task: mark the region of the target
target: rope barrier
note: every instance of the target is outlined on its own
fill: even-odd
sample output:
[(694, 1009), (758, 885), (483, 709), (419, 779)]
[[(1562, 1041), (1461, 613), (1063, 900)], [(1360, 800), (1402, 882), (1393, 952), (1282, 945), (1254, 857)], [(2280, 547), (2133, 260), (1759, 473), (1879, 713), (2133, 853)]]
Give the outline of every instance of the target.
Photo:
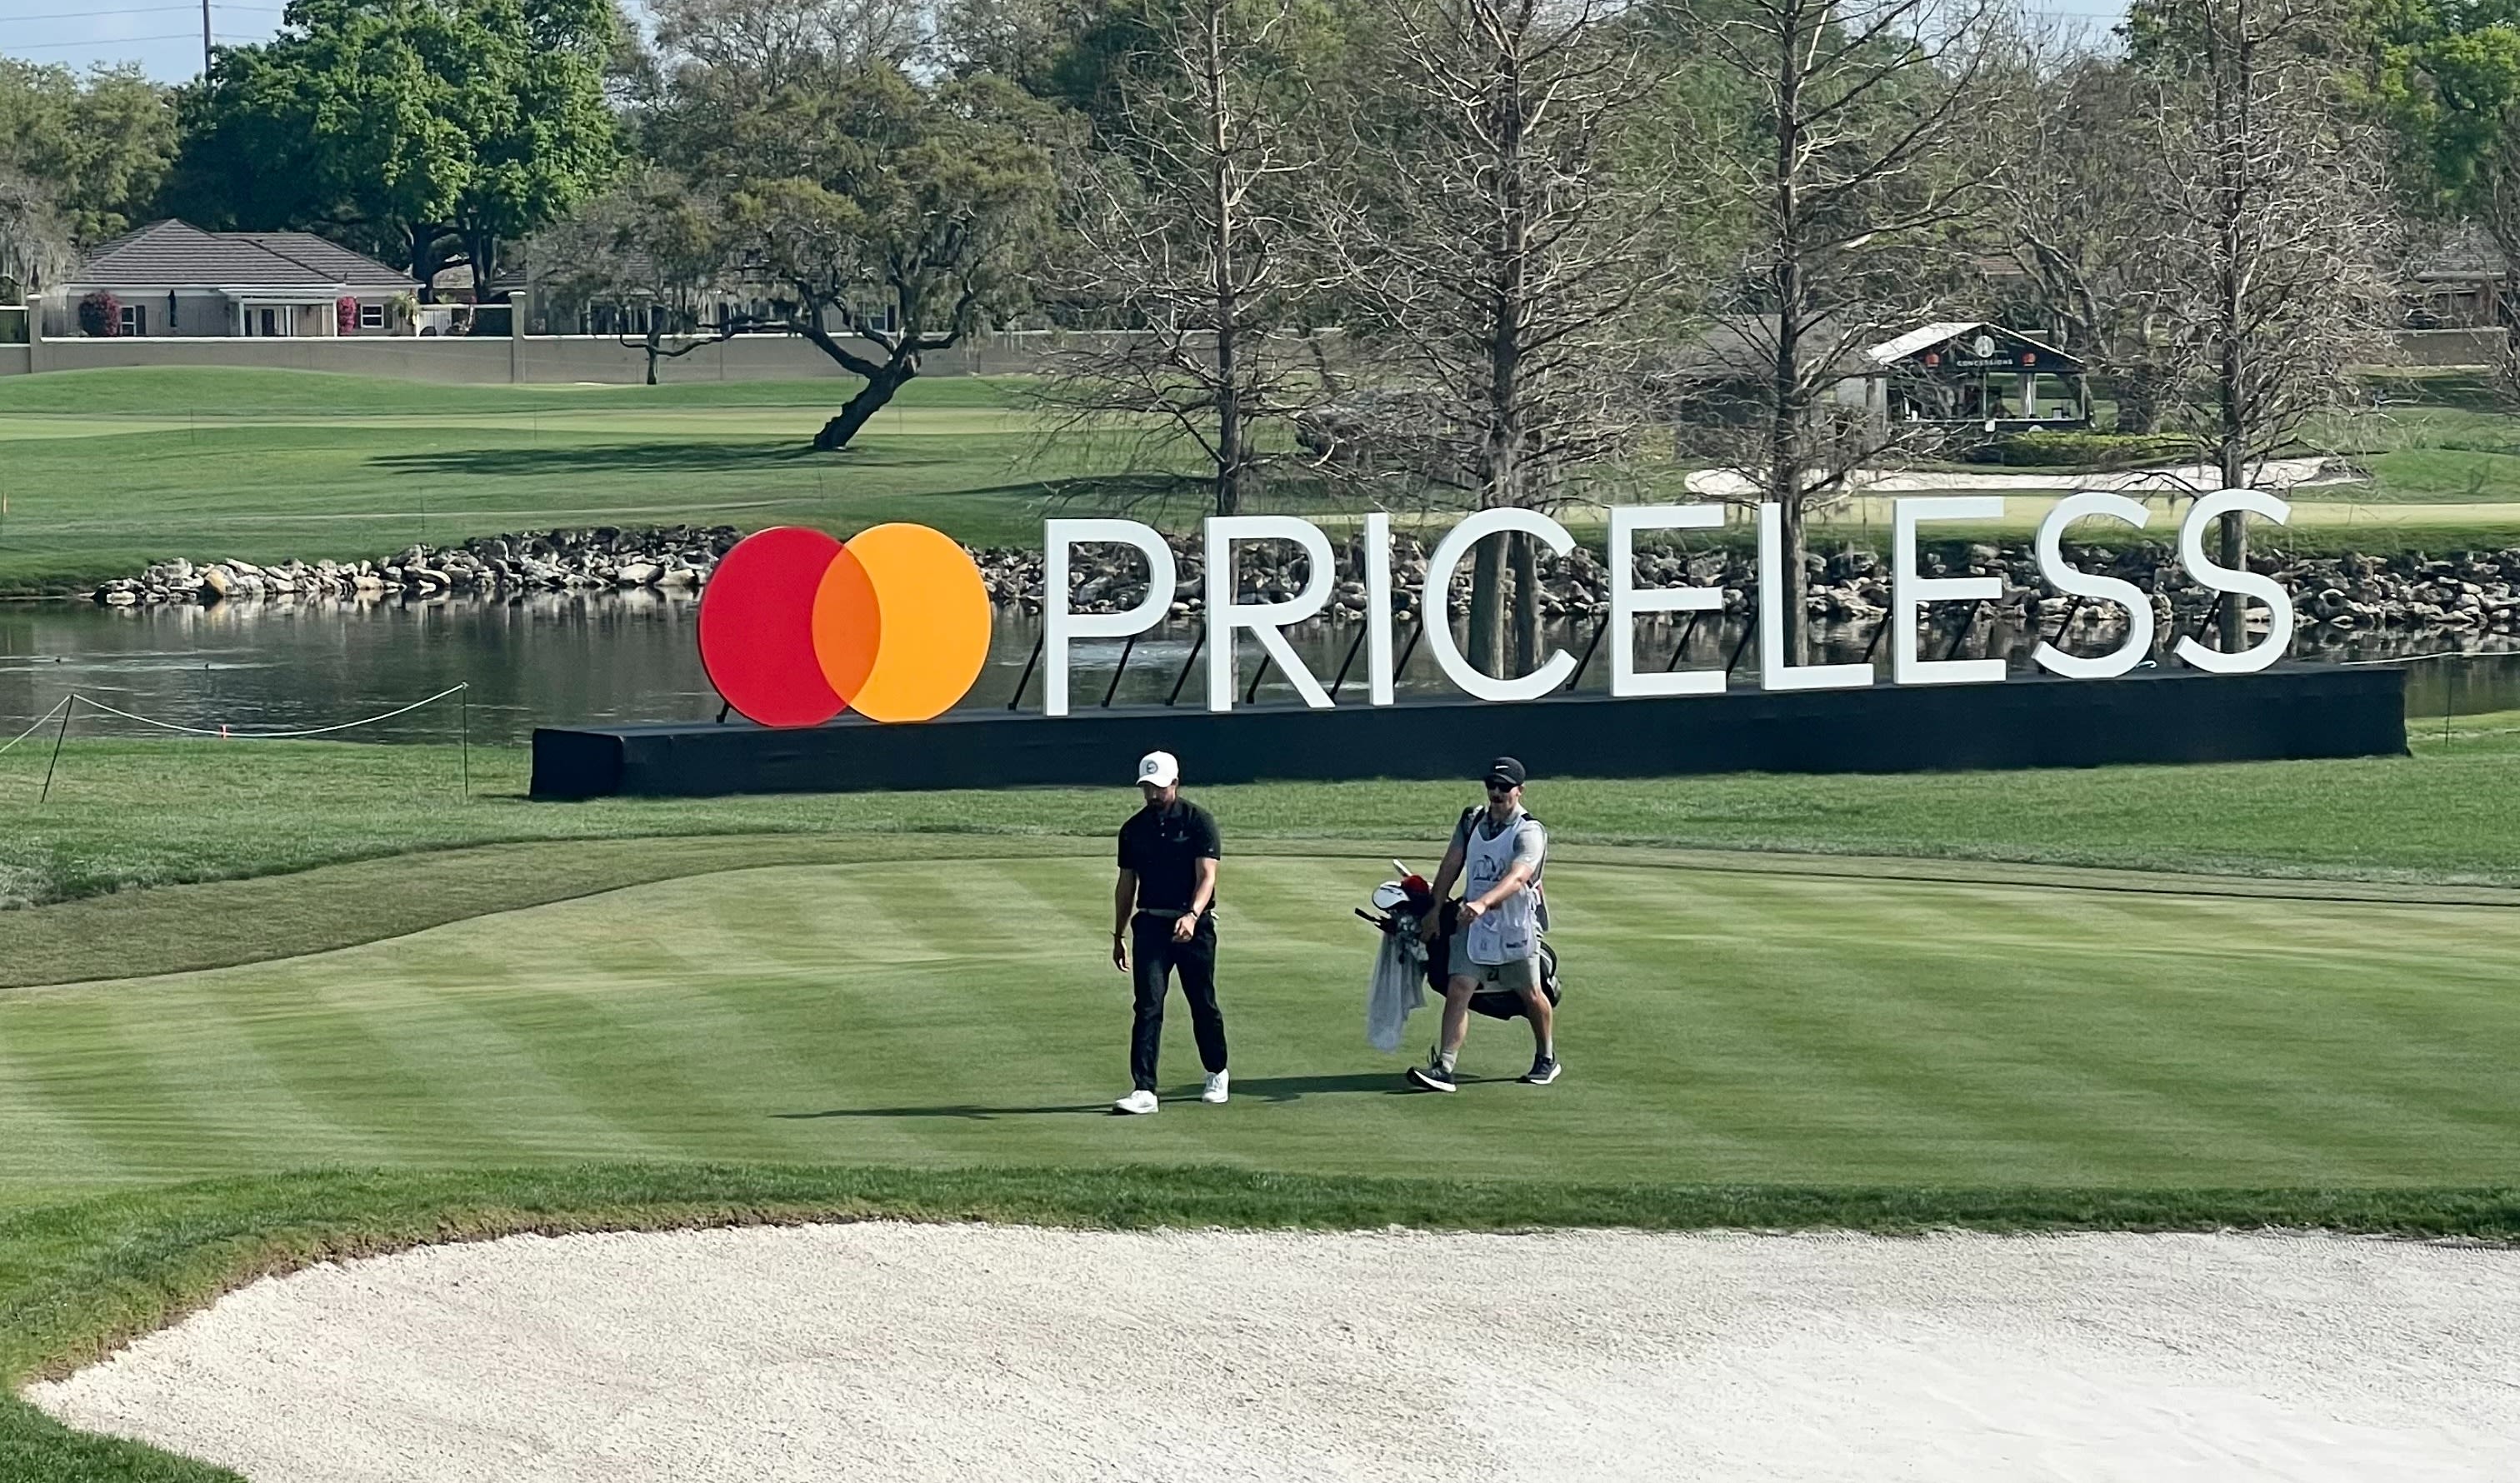
[(0, 753), (5, 753), (59, 716), (64, 707), (71, 703), (70, 697), (66, 697), (38, 718), (24, 731), (4, 744), (0, 744)]
[(38, 799), (38, 805), (47, 800), (72, 716), (79, 704), (132, 723), (181, 735), (225, 740), (267, 740), (299, 739), (338, 734), (401, 716), (453, 697), (464, 697), (465, 708), (461, 726), (462, 752), (460, 778), (463, 797), (470, 798), (470, 749), (469, 682), (461, 682), (446, 690), (374, 716), (329, 726), (271, 731), (240, 731), (230, 726), (197, 727), (164, 721), (125, 710), (77, 692), (71, 692), (22, 733), (0, 746), (3, 754), (58, 718), (61, 727)]
[[(223, 726), (212, 728), (187, 726), (147, 717), (114, 707), (80, 692), (70, 697), (95, 709), (139, 724), (181, 734), (230, 740), (271, 740), (301, 739), (342, 732), (391, 719), (469, 691), (469, 682), (463, 682), (444, 691), (379, 715), (325, 727), (290, 730), (246, 732)], [(58, 712), (59, 705), (45, 719)]]

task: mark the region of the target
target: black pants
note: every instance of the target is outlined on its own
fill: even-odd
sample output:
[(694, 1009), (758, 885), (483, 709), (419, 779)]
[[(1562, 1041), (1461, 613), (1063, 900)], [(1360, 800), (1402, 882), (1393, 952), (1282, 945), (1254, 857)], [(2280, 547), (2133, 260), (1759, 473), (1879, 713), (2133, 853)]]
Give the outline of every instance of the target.
[(1203, 1065), (1211, 1073), (1227, 1069), (1228, 1052), (1223, 1018), (1216, 1003), (1214, 980), (1216, 941), (1213, 913), (1202, 917), (1191, 940), (1179, 943), (1172, 938), (1176, 918), (1140, 912), (1132, 921), (1132, 943), (1135, 1007), (1130, 1067), (1137, 1090), (1156, 1091), (1158, 1056), (1169, 974), (1178, 969), (1182, 990), (1191, 1010), (1193, 1031)]

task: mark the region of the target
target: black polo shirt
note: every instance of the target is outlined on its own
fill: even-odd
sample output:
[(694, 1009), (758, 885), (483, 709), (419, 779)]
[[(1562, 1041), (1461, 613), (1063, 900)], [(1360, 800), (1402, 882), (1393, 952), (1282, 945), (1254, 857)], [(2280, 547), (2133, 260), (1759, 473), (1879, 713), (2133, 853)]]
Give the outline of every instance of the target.
[(1196, 861), (1221, 858), (1218, 829), (1206, 810), (1177, 795), (1172, 805), (1143, 807), (1122, 826), (1118, 837), (1118, 867), (1136, 874), (1138, 880), (1137, 906), (1141, 910), (1180, 913), (1191, 907), (1197, 882)]

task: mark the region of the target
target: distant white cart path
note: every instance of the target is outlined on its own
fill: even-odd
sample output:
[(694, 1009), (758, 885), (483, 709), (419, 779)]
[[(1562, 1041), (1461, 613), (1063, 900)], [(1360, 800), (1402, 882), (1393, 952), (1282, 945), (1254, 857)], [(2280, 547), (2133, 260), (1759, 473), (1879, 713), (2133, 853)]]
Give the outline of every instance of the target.
[(2274, 1235), (1996, 1236), (1114, 1233), (871, 1224), (663, 1235), (533, 1237), (430, 1249), (261, 1281), (108, 1362), (28, 1395), (64, 1422), (147, 1440), (234, 1467), (257, 1483), (376, 1480), (1214, 1479), (2312, 1480), (2482, 1480), (2520, 1475), (2520, 1251)]
[[(2215, 466), (2190, 465), (2105, 472), (2082, 472), (2056, 470), (2008, 472), (1972, 472), (1921, 471), (1859, 471), (1848, 479), (1850, 495), (1927, 493), (2101, 491), (2124, 493), (2207, 494), (2221, 487), (2221, 474)], [(2277, 490), (2313, 483), (2342, 480), (2349, 476), (2332, 470), (2324, 457), (2270, 460), (2256, 476), (2255, 487)], [(1742, 499), (1757, 496), (1761, 487), (1744, 473), (1730, 470), (1707, 470), (1688, 473), (1684, 484), (1690, 493), (1710, 498)]]

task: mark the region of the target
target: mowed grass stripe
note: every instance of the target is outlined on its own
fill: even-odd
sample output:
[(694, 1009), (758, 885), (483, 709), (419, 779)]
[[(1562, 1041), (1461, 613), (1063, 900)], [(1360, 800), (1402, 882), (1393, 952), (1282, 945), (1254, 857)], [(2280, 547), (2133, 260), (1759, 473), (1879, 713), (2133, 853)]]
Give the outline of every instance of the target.
[[(1929, 1014), (1925, 998), (1940, 953), (1937, 934), (1957, 924), (1930, 911), (1912, 933), (1902, 929), (1896, 914), (1875, 915), (1870, 898), (1843, 882), (1687, 874), (1687, 899), (1675, 911), (1654, 872), (1602, 872), (1611, 890), (1583, 920), (1637, 923), (1626, 944), (1610, 935), (1632, 978), (1674, 972), (1667, 1010), (1696, 1028), (1694, 1063), (1678, 1073), (1702, 1087), (1697, 1115), (1724, 1120), (1759, 1146), (1808, 1136), (1821, 1146), (1897, 1128), (1930, 1146), (1960, 1138), (1984, 1157), (1990, 1128), (2038, 1140), (2046, 1100), (2026, 1097), (1996, 1112), (1948, 1104), (1982, 1077), (1986, 1047), (1961, 1027)], [(1926, 971), (1893, 978), (1873, 968), (1877, 942), (1881, 952), (1912, 953)], [(1659, 908), (1691, 924), (1689, 942), (1679, 952), (1651, 928)], [(1778, 1104), (1778, 1067), (1791, 1067), (1789, 1101)], [(1733, 993), (1742, 983), (1764, 986), (1757, 994)]]
[[(2014, 966), (2025, 992), (1974, 996), (1971, 1006), (1991, 1040), (2019, 1039), (2032, 1021), (2047, 1018), (2075, 1030), (2074, 1040), (2052, 1047), (2053, 1063), (2096, 1080), (2102, 1109), (2120, 1101), (2124, 1115), (2184, 1156), (2227, 1157), (2238, 1146), (2255, 1146), (2269, 1161), (2308, 1162), (2319, 1142), (2388, 1128), (2365, 1118), (2380, 1107), (2353, 1108), (2347, 1087), (2374, 1070), (2346, 1064), (2350, 1052), (2332, 1029), (2335, 1017), (2359, 1012), (2362, 1000), (2333, 990), (2334, 955), (2309, 955), (2270, 933), (2266, 912), (2234, 914), (2227, 903), (2167, 901), (2146, 932), (2050, 921), (2043, 932), (2020, 933), (2007, 900), (2037, 893), (1989, 891), (1989, 920), (2004, 923), (1978, 949), (1989, 963)], [(2402, 1130), (2408, 1151), (2418, 1151), (2441, 1129), (2421, 1123)], [(2007, 1014), (2024, 1022), (2007, 1036), (2000, 1028)], [(2220, 945), (2232, 936), (2255, 949)]]
[[(1104, 956), (1110, 864), (1095, 858), (781, 867), (654, 883), (284, 964), (0, 997), (0, 1041), (19, 1049), (17, 1086), (42, 1090), (111, 1159), (62, 1146), (76, 1167), (14, 1167), (29, 1189), (300, 1165), (358, 1137), (391, 1140), (382, 1161), (441, 1168), (489, 1158), (692, 1157), (948, 1164), (1192, 1162), (1328, 1174), (1855, 1185), (2343, 1186), (2507, 1181), (2520, 1091), (2493, 1069), (2493, 1047), (2520, 1045), (2520, 1001), (2487, 991), (2474, 967), (2520, 937), (2520, 916), (2502, 910), (2112, 895), (2087, 921), (2055, 910), (2064, 890), (1649, 870), (1568, 864), (1551, 870), (1570, 988), (1559, 1040), (1571, 1073), (1549, 1090), (1511, 1085), (1530, 1054), (1522, 1025), (1476, 1022), (1461, 1098), (1402, 1095), (1396, 1073), (1435, 1033), (1427, 1011), (1391, 1057), (1364, 1045), (1362, 1006), (1373, 936), (1345, 914), (1379, 869), (1358, 859), (1241, 856), (1231, 862), (1221, 992), (1235, 1047), (1238, 1101), (1223, 1110), (1174, 1101), (1154, 1120), (1099, 1115), (1125, 1084), (1129, 988)], [(297, 1097), (228, 1097), (235, 1074), (189, 1025), (232, 1013)], [(1189, 1018), (1175, 995), (1167, 1021), (1163, 1089), (1177, 1099), (1198, 1079)], [(148, 1077), (67, 1088), (54, 1071), (138, 1056)], [(2410, 944), (2448, 933), (2466, 945), (2435, 993)], [(958, 925), (975, 898), (1007, 908), (987, 928)], [(336, 1103), (364, 1079), (373, 1098), (354, 1118)]]
[(91, 1169), (58, 1171), (68, 1182), (190, 1179), (251, 1165), (217, 1129), (195, 1122), (185, 1067), (158, 1035), (136, 1030), (104, 995), (47, 1001), (36, 1014), (13, 1015), (11, 1029), (0, 1041), (22, 1049), (18, 1058), (26, 1092), (84, 1133), (84, 1143), (105, 1162)]
[[(613, 1157), (661, 1157), (666, 1148), (591, 1105), (573, 1065), (555, 1056), (554, 1038), (573, 1031), (579, 1021), (566, 1003), (545, 989), (545, 964), (508, 961), (495, 951), (495, 939), (468, 942), (451, 933), (407, 939), (391, 984), (364, 983), (339, 998), (339, 1009), (356, 1017), (368, 1039), (391, 1041), (393, 1060), (418, 1078), (402, 1090), (405, 1118), (426, 1126), (444, 1115), (462, 1139), (424, 1142), (424, 1160), (460, 1164), (501, 1157), (564, 1157), (567, 1148), (611, 1147)], [(320, 994), (340, 974), (328, 957), (294, 964)], [(491, 1154), (471, 1151), (484, 1141), (503, 1151)]]
[(107, 1178), (116, 1165), (93, 1131), (41, 1088), (4, 1039), (0, 1041), (0, 1125), (9, 1129), (9, 1137), (0, 1140), (0, 1182), (40, 1190), (42, 1182), (70, 1175), (80, 1179)]
[(228, 1132), (247, 1147), (274, 1130), (287, 1130), (290, 1148), (307, 1163), (362, 1165), (391, 1160), (401, 1150), (394, 1141), (379, 1136), (369, 1120), (363, 1069), (340, 1066), (326, 1054), (334, 1043), (330, 1026), (309, 1025), (302, 1006), (259, 993), (229, 998), (197, 996), (162, 1016), (159, 1007), (135, 997), (120, 1004), (124, 1041), (160, 1055), (180, 1051), (195, 1071), (175, 1085), (197, 1089), (188, 1115)]
[[(629, 1156), (666, 1158), (686, 1155), (684, 1129), (714, 1109), (706, 1083), (686, 1078), (673, 1047), (628, 1033), (598, 1006), (606, 994), (646, 997), (657, 992), (650, 982), (608, 980), (585, 959), (613, 937), (640, 904), (633, 892), (580, 902), (577, 929), (561, 941), (546, 940), (529, 913), (481, 921), (472, 932), (440, 930), (403, 941), (399, 970), (431, 987), (437, 1002), (457, 1015), (473, 1052), (494, 1058), (499, 1071), (472, 1095), (545, 1155), (559, 1155), (576, 1139), (590, 1136)], [(561, 1111), (556, 1123), (535, 1110), (546, 1105)]]
[[(2334, 994), (2296, 945), (2262, 963), (2240, 948), (2214, 955), (2196, 951), (2196, 919), (2228, 934), (2230, 904), (2125, 897), (2086, 930), (2067, 914), (2035, 938), (2014, 937), (2018, 905), (2074, 899), (2074, 893), (1949, 888), (1920, 894), (1975, 898), (1982, 920), (2014, 921), (1989, 946), (1967, 935), (1969, 913), (1932, 910), (1912, 885), (1849, 901), (1837, 882), (1808, 881), (1787, 891), (1826, 893), (1826, 909), (1808, 913), (1761, 900), (1781, 878), (1734, 877), (1729, 893), (1708, 879), (1687, 912), (1696, 924), (1684, 933), (1638, 931), (1674, 949), (1691, 983), (1766, 982), (1766, 995), (1706, 996), (1732, 1012), (1698, 1027), (1721, 1038), (1681, 1076), (1709, 1075), (1717, 1092), (1701, 1112), (1736, 1127), (1775, 1126), (1772, 1076), (1727, 1073), (1725, 1066), (1793, 1066), (1791, 1102), (1822, 1145), (1893, 1128), (1912, 1138), (1961, 1123), (1981, 1130), (1958, 1153), (1975, 1168), (1997, 1151), (1984, 1130), (2072, 1144), (2157, 1169), (2165, 1156), (2227, 1160), (2243, 1150), (2275, 1167), (2316, 1163), (2297, 1122), (2306, 1111), (2323, 1125), (2311, 1138), (2356, 1137), (2419, 1159), (2436, 1140), (2476, 1119), (2507, 1115), (2439, 1096), (2481, 1071), (2438, 1060), (2435, 1048), (2471, 1043), (2481, 1007), (2453, 983), (2410, 1030), (2420, 1047), (2378, 1056), (2353, 1052), (2397, 1032), (2377, 1023), (2341, 1038), (2326, 1023), (2371, 1016), (2377, 1000)], [(1640, 920), (1652, 909), (1652, 888), (1627, 873), (1605, 872), (1605, 902)], [(2389, 937), (2391, 908), (2356, 928), (2362, 954)], [(2520, 927), (2500, 916), (2470, 914), (2471, 925), (2491, 938)], [(2240, 943), (2271, 941), (2265, 904)], [(1770, 935), (1778, 921), (1800, 921), (1793, 941)]]

